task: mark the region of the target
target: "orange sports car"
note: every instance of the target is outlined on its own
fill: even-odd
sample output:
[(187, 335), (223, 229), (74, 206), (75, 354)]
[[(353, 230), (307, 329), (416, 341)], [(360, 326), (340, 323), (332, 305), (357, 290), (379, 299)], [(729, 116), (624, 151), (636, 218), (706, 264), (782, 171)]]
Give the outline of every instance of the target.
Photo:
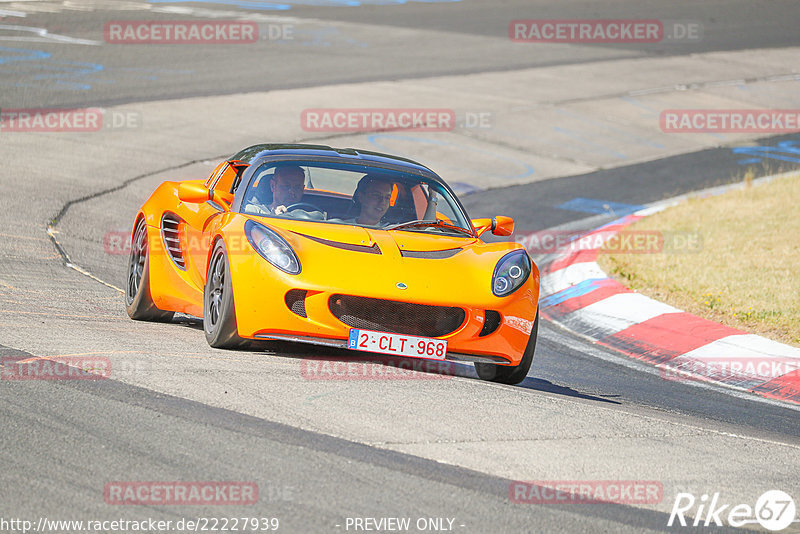
[(528, 374), (537, 342), (539, 271), (521, 244), (505, 241), (489, 243), (480, 238), (487, 231), (503, 237), (512, 234), (514, 221), (503, 216), (470, 220), (451, 188), (429, 168), (404, 158), (353, 149), (335, 149), (327, 146), (262, 144), (249, 147), (219, 164), (207, 180), (168, 181), (161, 184), (139, 210), (134, 222), (126, 292), (127, 313), (136, 320), (169, 321), (176, 312), (202, 317), (206, 338), (211, 347), (232, 348), (251, 345), (259, 340), (288, 340), (414, 358), (473, 362), (482, 379), (511, 384), (520, 383)]

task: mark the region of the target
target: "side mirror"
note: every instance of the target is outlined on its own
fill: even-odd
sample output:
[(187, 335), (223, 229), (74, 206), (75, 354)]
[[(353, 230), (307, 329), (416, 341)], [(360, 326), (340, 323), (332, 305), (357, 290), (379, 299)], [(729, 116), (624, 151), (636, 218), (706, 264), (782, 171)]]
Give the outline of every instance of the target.
[(511, 217), (503, 216), (498, 216), (491, 218), (487, 218), (473, 219), (471, 222), (476, 232), (479, 236), (491, 229), (492, 234), (500, 236), (508, 236), (512, 234), (514, 230), (514, 222)]
[(500, 236), (509, 236), (513, 234), (515, 226), (514, 220), (510, 217), (506, 216), (497, 216), (492, 219), (492, 234)]
[(178, 187), (178, 197), (182, 202), (191, 203), (202, 203), (211, 199), (211, 192), (203, 185), (196, 182), (187, 181), (185, 182), (181, 182)]
[(203, 203), (210, 200), (222, 205), (225, 209), (229, 208), (234, 198), (234, 194), (217, 192), (208, 189), (203, 185), (196, 182), (187, 181), (179, 183), (178, 190), (178, 197), (182, 202), (191, 203)]

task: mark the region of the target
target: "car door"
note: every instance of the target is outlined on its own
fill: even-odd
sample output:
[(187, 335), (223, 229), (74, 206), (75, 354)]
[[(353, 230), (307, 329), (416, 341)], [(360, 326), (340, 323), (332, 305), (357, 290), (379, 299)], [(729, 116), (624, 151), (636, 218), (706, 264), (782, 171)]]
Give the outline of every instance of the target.
[(223, 214), (229, 211), (233, 196), (232, 192), (242, 172), (248, 165), (241, 162), (233, 160), (221, 163), (211, 174), (205, 185), (210, 189), (209, 200), (202, 203), (182, 203), (182, 214), (185, 221), (184, 244), (184, 249), (187, 253), (187, 269), (194, 284), (202, 291), (205, 284), (207, 265), (207, 260), (212, 238), (220, 226)]

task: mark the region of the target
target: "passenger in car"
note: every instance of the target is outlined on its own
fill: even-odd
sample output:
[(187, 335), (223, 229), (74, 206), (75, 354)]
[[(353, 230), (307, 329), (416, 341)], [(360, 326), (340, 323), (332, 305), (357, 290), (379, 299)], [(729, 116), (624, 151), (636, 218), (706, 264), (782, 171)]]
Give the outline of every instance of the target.
[(389, 209), (394, 185), (392, 181), (384, 178), (368, 174), (361, 178), (353, 195), (353, 206), (350, 211), (358, 214), (355, 218), (347, 219), (343, 222), (354, 222), (358, 224), (376, 226), (380, 224), (383, 217)]
[[(285, 213), (288, 206), (301, 202), (305, 189), (305, 173), (302, 167), (296, 166), (282, 166), (276, 168), (272, 179), (268, 182), (269, 194), (266, 190), (267, 184), (261, 184), (254, 191), (254, 195), (249, 199), (245, 211), (251, 213), (262, 215)], [(271, 203), (267, 204), (270, 194), (272, 199)]]

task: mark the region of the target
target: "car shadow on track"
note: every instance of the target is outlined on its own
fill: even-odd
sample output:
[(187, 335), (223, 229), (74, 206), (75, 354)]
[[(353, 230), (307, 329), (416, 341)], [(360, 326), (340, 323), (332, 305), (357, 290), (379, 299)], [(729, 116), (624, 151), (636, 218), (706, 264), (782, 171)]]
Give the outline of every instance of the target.
[[(390, 356), (356, 352), (344, 349), (283, 341), (264, 341), (262, 350), (252, 352), (265, 352), (284, 358), (301, 360), (301, 373), (304, 378), (311, 380), (381, 380), (442, 379), (459, 377), (479, 380), (472, 364), (454, 362)], [(621, 404), (621, 402), (608, 398), (583, 393), (569, 387), (556, 385), (547, 380), (529, 376), (515, 387), (612, 404)], [(199, 330), (203, 329), (202, 319), (181, 315), (175, 322), (184, 326)]]
[(476, 378), (473, 365), (455, 362), (374, 354), (329, 347), (322, 347), (298, 343), (282, 342), (277, 348), (276, 355), (286, 358), (300, 359), (301, 376), (309, 380), (440, 380), (456, 377)]
[(618, 395), (608, 395), (601, 397), (580, 392), (569, 387), (556, 385), (551, 382), (546, 380), (528, 376), (518, 387), (539, 391), (589, 400), (619, 405), (621, 402), (607, 397), (618, 397)]

